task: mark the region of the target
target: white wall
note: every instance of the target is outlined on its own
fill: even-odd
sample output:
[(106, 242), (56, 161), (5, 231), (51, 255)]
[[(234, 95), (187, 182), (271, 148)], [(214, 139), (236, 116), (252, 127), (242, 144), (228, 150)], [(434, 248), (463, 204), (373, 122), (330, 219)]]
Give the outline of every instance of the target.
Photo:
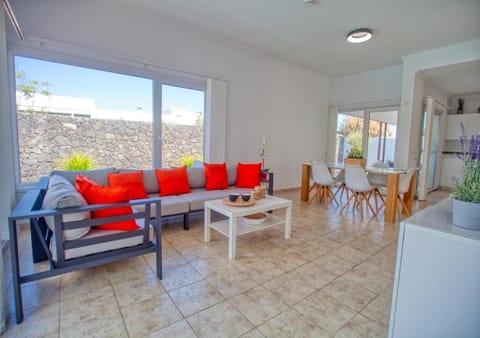
[(330, 100), (330, 105), (355, 108), (359, 107), (364, 108), (369, 105), (381, 103), (385, 101), (400, 102), (401, 90), (402, 65), (397, 65), (344, 77), (334, 79), (332, 83), (332, 90)]
[(276, 173), (276, 189), (300, 186), (300, 162), (325, 153), (328, 100), (330, 93), (330, 78), (246, 47), (231, 43), (221, 38), (158, 16), (153, 13), (141, 12), (133, 4), (130, 8), (117, 2), (88, 0), (72, 2), (56, 0), (15, 2), (14, 9), (26, 35), (112, 54), (122, 57), (161, 65), (179, 70), (227, 80), (226, 157), (227, 162), (245, 161), (258, 161), (263, 136), (268, 140), (266, 165)]
[(408, 167), (416, 165), (418, 160), (418, 127), (421, 122), (422, 104), (425, 87), (424, 81), (418, 75), (418, 71), (439, 67), (478, 60), (480, 60), (480, 39), (465, 42), (404, 57), (404, 62), (402, 80), (402, 95), (399, 119), (397, 144), (401, 144), (410, 145), (407, 147), (397, 147), (395, 158), (398, 165)]

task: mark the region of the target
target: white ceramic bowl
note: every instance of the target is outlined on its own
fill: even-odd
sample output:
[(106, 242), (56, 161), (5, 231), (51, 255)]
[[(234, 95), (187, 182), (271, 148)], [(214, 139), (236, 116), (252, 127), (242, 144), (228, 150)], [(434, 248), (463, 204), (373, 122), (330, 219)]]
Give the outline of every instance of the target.
[(264, 223), (267, 217), (267, 214), (263, 213), (255, 213), (257, 214), (248, 215), (243, 217), (244, 220), (247, 224), (252, 225), (260, 225)]

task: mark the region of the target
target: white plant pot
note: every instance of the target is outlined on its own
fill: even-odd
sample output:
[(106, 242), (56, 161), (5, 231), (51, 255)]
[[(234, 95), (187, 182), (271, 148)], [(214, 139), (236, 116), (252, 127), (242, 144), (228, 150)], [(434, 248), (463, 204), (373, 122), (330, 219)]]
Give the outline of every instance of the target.
[(453, 224), (460, 227), (475, 230), (480, 230), (480, 203), (476, 203), (461, 201), (462, 200), (453, 199), (453, 206), (452, 210), (453, 218)]

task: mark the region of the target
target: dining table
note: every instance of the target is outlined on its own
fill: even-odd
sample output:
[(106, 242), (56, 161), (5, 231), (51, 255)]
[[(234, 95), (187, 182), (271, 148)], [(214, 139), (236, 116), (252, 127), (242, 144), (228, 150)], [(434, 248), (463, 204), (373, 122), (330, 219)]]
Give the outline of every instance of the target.
[[(366, 166), (365, 171), (370, 174), (381, 175), (387, 176), (387, 193), (385, 203), (384, 221), (390, 223), (395, 223), (396, 219), (397, 197), (399, 189), (400, 174), (407, 174), (407, 169), (397, 168), (384, 168), (370, 167)], [(310, 184), (311, 172), (311, 162), (302, 162), (301, 185), (301, 201), (308, 201), (311, 188)], [(413, 175), (407, 192), (403, 194), (403, 200), (410, 213), (413, 207), (416, 182), (416, 171)], [(331, 170), (343, 170), (345, 167), (343, 163), (327, 163), (327, 167)]]

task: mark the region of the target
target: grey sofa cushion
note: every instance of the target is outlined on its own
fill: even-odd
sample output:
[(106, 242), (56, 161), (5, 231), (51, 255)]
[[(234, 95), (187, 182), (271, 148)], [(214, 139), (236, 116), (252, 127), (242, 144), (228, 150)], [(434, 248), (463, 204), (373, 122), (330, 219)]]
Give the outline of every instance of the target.
[(116, 169), (112, 167), (112, 168), (97, 169), (93, 170), (85, 171), (66, 171), (56, 170), (51, 173), (51, 175), (59, 175), (65, 177), (72, 185), (76, 185), (75, 184), (76, 177), (79, 173), (91, 179), (100, 185), (109, 186), (108, 177), (107, 177), (109, 173), (117, 173)]
[(188, 168), (187, 171), (188, 179), (190, 188), (192, 189), (199, 188), (204, 188), (206, 183), (205, 176), (204, 167), (199, 167), (201, 168)]
[[(52, 175), (49, 180), (49, 185), (43, 200), (42, 208), (47, 209), (59, 209), (71, 207), (85, 206), (87, 203), (83, 197), (66, 178), (58, 175)], [(70, 240), (80, 238), (89, 232), (90, 228), (88, 227), (81, 228), (63, 231), (64, 240)], [(87, 219), (90, 219), (90, 212), (85, 212), (69, 213), (62, 216), (64, 222), (75, 221)], [(45, 220), (50, 229), (54, 232), (54, 220), (53, 216), (46, 216)]]
[[(154, 170), (152, 169), (144, 169), (143, 172), (143, 181), (145, 189), (147, 193), (147, 194), (158, 193), (159, 191), (158, 181)], [(138, 169), (118, 169), (119, 174), (120, 173), (127, 172), (135, 172), (140, 170)]]
[[(173, 215), (184, 214), (189, 212), (189, 206), (188, 201), (179, 197), (179, 196), (172, 195), (168, 196), (161, 197), (161, 216), (168, 216)], [(156, 215), (156, 211), (153, 204), (151, 206), (150, 217), (155, 219)], [(141, 205), (136, 205), (132, 208), (139, 211), (145, 211), (145, 205)], [(149, 197), (159, 197), (158, 194), (149, 194)]]

